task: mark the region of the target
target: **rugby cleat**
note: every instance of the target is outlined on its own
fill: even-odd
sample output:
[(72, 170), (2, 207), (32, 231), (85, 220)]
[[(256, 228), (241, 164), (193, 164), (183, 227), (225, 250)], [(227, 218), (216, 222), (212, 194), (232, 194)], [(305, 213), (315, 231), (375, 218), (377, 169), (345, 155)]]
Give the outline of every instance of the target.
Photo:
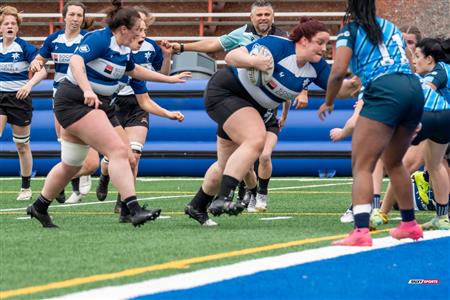
[(257, 212), (256, 207), (256, 198), (249, 190), (248, 197), (247, 212), (252, 213), (253, 213)]
[(98, 184), (96, 188), (96, 194), (97, 198), (99, 201), (103, 201), (106, 199), (108, 192), (109, 176), (107, 177), (103, 175), (100, 175)]
[(80, 192), (82, 195), (86, 195), (90, 192), (92, 185), (91, 176), (89, 175), (82, 175), (84, 176), (80, 176), (80, 182), (79, 186)]
[(74, 190), (71, 195), (65, 202), (67, 204), (74, 204), (78, 203), (82, 201), (83, 195), (79, 192), (75, 192)]
[(190, 218), (192, 218), (198, 222), (203, 226), (217, 226), (218, 224), (209, 218), (208, 214), (205, 209), (205, 211), (204, 212), (198, 209), (195, 209), (191, 204), (187, 204), (184, 211), (187, 216), (188, 214)]
[(343, 223), (352, 223), (354, 222), (354, 218), (352, 209), (350, 208), (348, 208), (340, 218), (340, 222)]
[(372, 246), (372, 238), (368, 228), (355, 228), (346, 238), (333, 242), (332, 245), (339, 246)]
[(35, 218), (41, 223), (44, 228), (58, 228), (58, 226), (53, 223), (48, 213), (49, 212), (43, 213), (41, 213), (36, 210), (33, 204), (31, 205), (29, 205), (26, 210), (27, 214), (31, 216), (31, 218)]
[(17, 198), (16, 199), (16, 200), (21, 201), (27, 201), (31, 200), (32, 196), (32, 193), (31, 188), (21, 188), (21, 189)]
[(267, 209), (268, 195), (266, 194), (259, 194), (259, 192), (256, 196), (255, 210), (259, 212), (265, 212)]
[(425, 180), (423, 171), (417, 171), (413, 173), (411, 177), (414, 179), (419, 195), (422, 200), (423, 203), (428, 204), (429, 200), (429, 195), (428, 197), (429, 189), (429, 183)]
[(138, 227), (142, 225), (148, 221), (151, 221), (155, 220), (159, 217), (161, 213), (161, 209), (153, 209), (147, 210), (145, 204), (140, 210), (136, 211), (133, 213), (131, 213), (131, 223), (132, 223), (134, 227)]
[(374, 230), (379, 226), (383, 224), (387, 224), (388, 222), (388, 215), (380, 210), (381, 209), (373, 209), (370, 218), (370, 229), (373, 230)]
[(445, 215), (441, 216), (436, 216), (428, 222), (425, 223), (421, 225), (421, 228), (424, 230), (449, 230), (450, 228), (450, 224), (449, 217), (448, 215)]
[(395, 228), (390, 230), (389, 232), (392, 237), (398, 240), (406, 238), (410, 238), (414, 240), (418, 240), (419, 238), (423, 238), (423, 231), (421, 227), (417, 224), (415, 220), (414, 221), (408, 222), (402, 222)]
[(231, 216), (232, 215), (237, 215), (241, 213), (245, 208), (239, 201), (239, 203), (235, 203), (230, 200), (223, 198), (218, 197), (220, 198), (218, 198), (212, 202), (209, 208), (209, 212), (215, 216), (219, 216), (224, 213), (225, 213)]

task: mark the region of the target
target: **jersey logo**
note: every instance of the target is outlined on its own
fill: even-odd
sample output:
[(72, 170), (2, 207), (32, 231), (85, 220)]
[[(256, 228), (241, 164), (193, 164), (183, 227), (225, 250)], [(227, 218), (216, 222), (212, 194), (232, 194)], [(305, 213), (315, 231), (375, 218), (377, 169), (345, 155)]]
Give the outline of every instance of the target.
[(145, 56), (146, 59), (149, 63), (150, 61), (150, 59), (152, 55), (151, 52), (147, 51), (144, 56)]
[(280, 77), (284, 77), (284, 72), (280, 72), (279, 75)]
[(104, 70), (104, 72), (108, 74), (112, 74), (113, 70), (113, 66), (109, 65), (107, 65)]
[(310, 81), (310, 79), (306, 78), (303, 82), (303, 89), (309, 85)]
[(18, 53), (13, 53), (12, 56), (13, 62), (17, 62), (15, 61), (19, 60), (20, 54)]
[(89, 46), (86, 44), (84, 44), (79, 47), (79, 51), (82, 53), (88, 53), (90, 50)]

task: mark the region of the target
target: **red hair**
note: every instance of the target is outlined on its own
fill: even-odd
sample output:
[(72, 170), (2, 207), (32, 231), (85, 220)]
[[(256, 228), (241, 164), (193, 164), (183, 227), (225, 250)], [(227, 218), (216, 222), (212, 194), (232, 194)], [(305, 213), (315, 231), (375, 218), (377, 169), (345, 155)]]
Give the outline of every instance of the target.
[(309, 17), (301, 17), (299, 23), (292, 31), (289, 36), (289, 39), (293, 40), (295, 42), (299, 41), (302, 37), (304, 37), (309, 40), (319, 32), (329, 32), (327, 28), (326, 28), (324, 24), (317, 20)]

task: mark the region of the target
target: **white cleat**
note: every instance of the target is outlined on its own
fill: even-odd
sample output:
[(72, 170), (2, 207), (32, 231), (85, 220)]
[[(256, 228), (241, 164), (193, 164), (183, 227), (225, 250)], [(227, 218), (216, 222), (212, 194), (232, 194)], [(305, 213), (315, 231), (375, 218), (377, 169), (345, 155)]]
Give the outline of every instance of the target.
[(353, 211), (351, 209), (347, 209), (345, 213), (340, 217), (340, 222), (343, 223), (350, 223), (354, 222), (354, 220)]
[(253, 213), (257, 212), (256, 205), (256, 199), (254, 195), (250, 194), (250, 200), (247, 208), (247, 212), (252, 213)]
[(80, 176), (79, 190), (82, 195), (86, 195), (90, 192), (92, 185), (91, 176), (89, 175), (82, 175), (84, 176)]
[(217, 223), (211, 219), (208, 219), (201, 225), (207, 227), (218, 226), (218, 223)]
[(21, 190), (16, 200), (21, 201), (27, 201), (31, 200), (32, 196), (32, 193), (31, 188), (26, 188), (28, 189), (21, 188)]
[(71, 196), (65, 201), (65, 204), (74, 204), (78, 203), (82, 201), (83, 195), (81, 193), (77, 192), (72, 192)]
[(268, 209), (267, 208), (268, 195), (260, 194), (258, 193), (256, 197), (256, 202), (255, 207), (256, 211), (260, 212), (264, 212)]

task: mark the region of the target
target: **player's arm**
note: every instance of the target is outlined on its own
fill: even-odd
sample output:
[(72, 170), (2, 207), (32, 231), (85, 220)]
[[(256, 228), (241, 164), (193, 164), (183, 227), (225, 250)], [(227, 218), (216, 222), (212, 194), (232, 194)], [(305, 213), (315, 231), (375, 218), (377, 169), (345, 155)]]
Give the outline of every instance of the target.
[(172, 45), (173, 53), (178, 53), (176, 54), (186, 51), (191, 51), (208, 53), (215, 52), (223, 50), (222, 46), (220, 43), (218, 38), (209, 38), (211, 39), (206, 39), (199, 41), (191, 43), (180, 43), (176, 42), (171, 44)]
[(160, 106), (149, 97), (148, 93), (144, 93), (142, 94), (137, 94), (135, 95), (140, 108), (149, 113), (162, 117), (181, 122), (184, 120), (184, 116), (181, 112), (177, 111), (172, 112)]
[(246, 47), (241, 47), (231, 51), (226, 55), (225, 59), (226, 63), (235, 67), (240, 68), (255, 68), (265, 72), (273, 68), (273, 58), (265, 56), (262, 54), (254, 55), (250, 55)]

